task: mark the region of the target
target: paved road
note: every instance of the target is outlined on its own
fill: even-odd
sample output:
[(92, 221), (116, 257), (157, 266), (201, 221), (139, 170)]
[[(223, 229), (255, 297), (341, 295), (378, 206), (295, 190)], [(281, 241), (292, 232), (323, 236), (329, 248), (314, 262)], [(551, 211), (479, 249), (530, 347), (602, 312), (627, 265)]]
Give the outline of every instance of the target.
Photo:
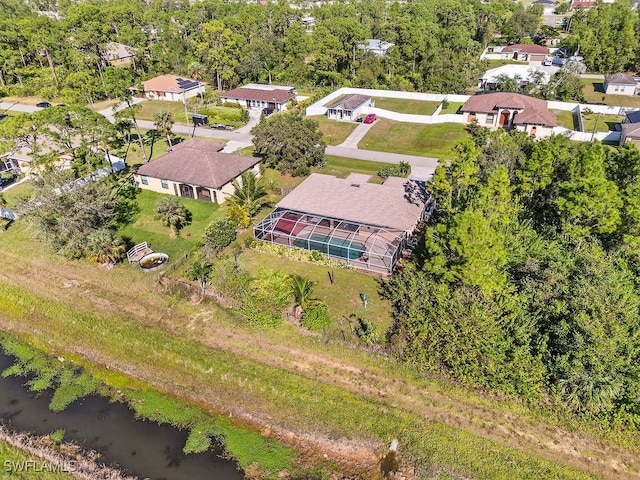
[(29, 105), (10, 102), (0, 102), (0, 112), (4, 112), (8, 110), (27, 113), (32, 113), (38, 110), (41, 110), (41, 108), (36, 107), (33, 105)]

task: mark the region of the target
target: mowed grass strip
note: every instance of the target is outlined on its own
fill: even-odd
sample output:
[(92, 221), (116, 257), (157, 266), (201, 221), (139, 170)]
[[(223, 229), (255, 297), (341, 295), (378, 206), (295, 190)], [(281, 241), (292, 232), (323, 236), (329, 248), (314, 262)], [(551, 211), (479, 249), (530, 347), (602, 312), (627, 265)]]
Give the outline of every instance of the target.
[(440, 104), (442, 102), (436, 101), (426, 101), (400, 98), (374, 97), (375, 107), (400, 113), (408, 114), (433, 115), (436, 109)]
[(328, 119), (326, 116), (311, 116), (307, 118), (315, 120), (319, 125), (319, 129), (322, 134), (325, 141), (328, 145), (339, 145), (352, 133), (359, 124), (356, 122), (347, 122)]
[(434, 422), (379, 401), (375, 401), (303, 376), (200, 344), (187, 338), (116, 316), (106, 316), (45, 300), (24, 290), (0, 282), (0, 317), (5, 329), (27, 336), (33, 343), (43, 345), (52, 352), (70, 353), (89, 363), (98, 360), (107, 363), (115, 371), (121, 370), (162, 390), (170, 391), (182, 398), (214, 408), (224, 406), (250, 412), (254, 418), (275, 418), (297, 431), (318, 433), (334, 438), (354, 438), (386, 444), (393, 438), (400, 438), (404, 460), (427, 469), (444, 469), (474, 478), (551, 478), (582, 479), (595, 478), (587, 473), (555, 464), (547, 460), (483, 438), (461, 429)]
[(456, 143), (468, 136), (464, 124), (447, 123), (428, 125), (399, 122), (380, 118), (374, 125), (364, 138), (360, 142), (357, 147), (368, 150), (415, 155), (440, 158), (448, 154)]

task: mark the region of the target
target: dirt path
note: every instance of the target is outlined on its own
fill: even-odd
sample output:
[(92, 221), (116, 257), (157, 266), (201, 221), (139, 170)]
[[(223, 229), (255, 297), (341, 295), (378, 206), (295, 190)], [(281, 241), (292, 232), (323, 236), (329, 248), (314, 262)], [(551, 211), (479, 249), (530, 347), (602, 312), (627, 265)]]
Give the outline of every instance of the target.
[[(203, 306), (193, 307), (171, 301), (152, 292), (154, 277), (131, 278), (125, 269), (106, 273), (83, 263), (72, 265), (62, 263), (54, 264), (35, 257), (26, 263), (23, 256), (9, 253), (5, 258), (7, 267), (0, 274), (0, 280), (13, 284), (18, 277), (20, 285), (43, 297), (111, 315), (121, 315), (150, 326), (159, 327), (200, 342), (212, 348), (219, 349), (361, 395), (448, 425), (465, 429), (478, 435), (554, 461), (610, 478), (640, 478), (640, 455), (591, 436), (558, 428), (551, 419), (548, 424), (510, 411), (499, 403), (471, 395), (465, 396), (436, 382), (420, 382), (394, 372), (394, 361), (381, 357), (373, 360), (364, 353), (345, 345), (319, 344), (315, 338), (305, 340), (300, 337), (284, 345), (282, 338), (264, 332), (241, 328), (229, 321), (216, 319), (210, 308)], [(286, 440), (296, 438), (308, 449), (318, 453), (340, 452), (342, 459), (362, 469), (373, 468), (378, 458), (373, 454), (381, 445), (291, 431), (273, 420), (217, 403), (209, 392), (190, 392), (185, 396), (200, 404), (231, 414)], [(111, 359), (101, 358), (94, 352), (75, 346), (77, 353), (93, 362), (111, 367), (170, 392), (177, 392), (171, 379), (127, 365), (114, 365)], [(346, 349), (350, 350), (346, 355), (339, 354)]]

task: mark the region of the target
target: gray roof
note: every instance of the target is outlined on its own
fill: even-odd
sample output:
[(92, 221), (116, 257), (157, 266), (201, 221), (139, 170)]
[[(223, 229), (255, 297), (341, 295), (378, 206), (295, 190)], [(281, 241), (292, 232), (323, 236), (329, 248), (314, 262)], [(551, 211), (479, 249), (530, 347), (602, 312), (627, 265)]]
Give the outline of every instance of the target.
[(640, 123), (623, 123), (621, 126), (622, 131), (626, 138), (627, 137), (636, 138), (640, 138)]
[(617, 73), (615, 74), (605, 75), (605, 83), (609, 84), (626, 85), (631, 85), (635, 86), (637, 84), (633, 77), (629, 75), (621, 73)]
[(382, 185), (366, 182), (371, 176), (359, 174), (352, 174), (345, 179), (327, 175), (313, 173), (296, 188), (277, 204), (278, 208), (294, 210), (309, 214), (339, 219), (392, 229), (412, 231), (421, 217), (428, 195), (422, 183), (410, 180), (391, 177)]
[(333, 109), (340, 109), (352, 111), (364, 104), (371, 101), (371, 96), (364, 95), (358, 94), (349, 94), (340, 98), (336, 101), (326, 106), (326, 108)]
[(191, 138), (173, 147), (172, 151), (150, 162), (139, 167), (136, 173), (140, 175), (210, 188), (220, 188), (234, 179), (242, 173), (260, 162), (259, 158), (219, 152), (225, 146), (219, 143), (202, 139)]

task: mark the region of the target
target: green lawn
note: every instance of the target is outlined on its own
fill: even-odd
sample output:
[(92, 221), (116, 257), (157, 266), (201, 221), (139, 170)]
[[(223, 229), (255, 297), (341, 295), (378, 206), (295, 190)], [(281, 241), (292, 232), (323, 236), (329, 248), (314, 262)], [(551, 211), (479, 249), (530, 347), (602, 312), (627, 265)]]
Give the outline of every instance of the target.
[(459, 110), (464, 104), (459, 102), (448, 102), (448, 103), (447, 107), (442, 109), (440, 113), (440, 115), (449, 114), (457, 114)]
[(557, 118), (558, 127), (559, 126), (572, 130), (578, 131), (579, 130), (577, 121), (575, 116), (572, 111), (558, 110), (551, 110), (551, 112), (555, 114)]
[(585, 79), (581, 79), (583, 86), (582, 90), (585, 97), (586, 103), (597, 104), (602, 104), (616, 106), (635, 107), (640, 109), (640, 96), (612, 95), (606, 95), (604, 92), (604, 87), (601, 80)]
[(398, 122), (386, 119), (382, 119), (377, 121), (369, 132), (357, 146), (362, 149), (395, 153), (419, 155), (439, 158), (447, 154), (457, 142), (468, 136), (463, 124), (448, 123), (428, 125)]
[(488, 62), (489, 68), (493, 68), (509, 64), (526, 65), (529, 63), (527, 62), (522, 62), (513, 60), (493, 59), (487, 59), (484, 61)]
[[(44, 467), (44, 461), (24, 450), (15, 447), (5, 442), (0, 440), (0, 478), (5, 479), (11, 479), (28, 480), (32, 479), (43, 480), (71, 480), (77, 478), (70, 473), (56, 472), (54, 468), (48, 469)], [(23, 468), (27, 464), (31, 468)], [(15, 466), (15, 470), (12, 470), (12, 466)]]
[(424, 101), (396, 98), (378, 97), (374, 97), (375, 107), (400, 113), (411, 114), (432, 115), (441, 102), (433, 101)]
[(584, 130), (586, 132), (593, 132), (595, 127), (595, 132), (607, 132), (616, 130), (616, 126), (621, 124), (625, 117), (618, 115), (598, 115), (594, 113), (586, 114), (583, 113), (582, 118)]
[[(149, 100), (140, 103), (140, 110), (136, 113), (136, 117), (143, 120), (154, 121), (154, 113), (164, 110), (171, 113), (176, 123), (186, 124), (185, 115), (185, 108), (183, 102), (178, 102), (158, 100)], [(198, 109), (198, 113), (208, 115), (209, 117), (209, 123), (222, 123), (230, 125), (237, 128), (245, 124), (246, 122), (241, 121), (241, 115), (242, 109), (240, 108), (206, 105)], [(190, 109), (189, 113), (193, 113)]]
[(131, 239), (131, 243), (135, 244), (147, 241), (153, 250), (164, 252), (175, 258), (191, 251), (202, 238), (204, 230), (213, 220), (222, 217), (220, 206), (214, 203), (191, 199), (179, 198), (180, 202), (191, 212), (192, 220), (190, 225), (185, 226), (177, 238), (171, 238), (169, 228), (164, 226), (160, 221), (153, 218), (156, 202), (167, 195), (145, 190), (140, 190), (137, 201), (141, 211), (135, 216), (132, 223), (122, 228), (118, 233), (124, 237)]
[(184, 123), (185, 113), (184, 103), (180, 102), (166, 101), (158, 100), (150, 100), (139, 103), (140, 109), (136, 114), (136, 118), (144, 120), (154, 121), (154, 113), (164, 110), (172, 114), (173, 117), (177, 122), (179, 115)]
[(329, 145), (338, 145), (344, 141), (355, 129), (359, 124), (355, 122), (343, 122), (329, 119), (325, 116), (311, 116), (310, 118), (318, 122), (320, 131), (322, 132), (325, 142)]
[(3, 197), (6, 201), (9, 208), (14, 205), (16, 201), (19, 197), (26, 196), (30, 196), (33, 194), (33, 190), (32, 186), (30, 182), (24, 182), (9, 189), (1, 191)]

